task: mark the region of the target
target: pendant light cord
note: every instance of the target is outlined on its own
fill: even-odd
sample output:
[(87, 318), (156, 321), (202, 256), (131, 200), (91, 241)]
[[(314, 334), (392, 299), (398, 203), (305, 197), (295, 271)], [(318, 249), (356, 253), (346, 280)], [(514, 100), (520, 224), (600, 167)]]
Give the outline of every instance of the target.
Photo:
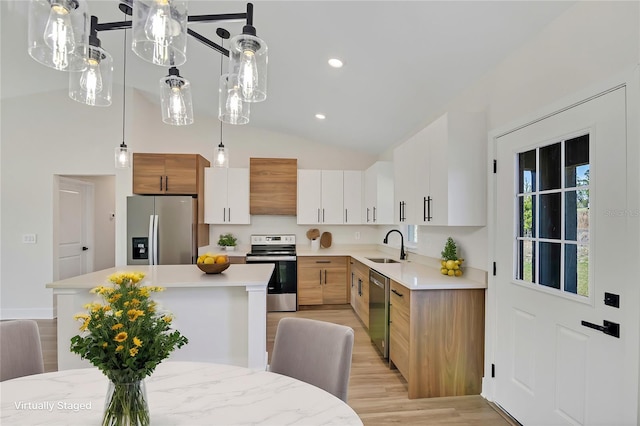
[[(125, 132), (126, 102), (126, 73), (127, 51), (127, 33), (125, 28), (124, 31), (123, 54), (123, 116), (122, 121), (123, 125), (122, 134), (123, 143), (126, 147), (125, 138)], [(125, 13), (125, 23), (127, 20), (127, 16)]]
[[(220, 121), (220, 144), (223, 144), (223, 124), (222, 120), (218, 120)], [(222, 77), (223, 71), (223, 63), (224, 55), (220, 55), (220, 77)], [(224, 39), (225, 38), (221, 37), (221, 47), (224, 47)], [(222, 94), (218, 95), (222, 97)]]

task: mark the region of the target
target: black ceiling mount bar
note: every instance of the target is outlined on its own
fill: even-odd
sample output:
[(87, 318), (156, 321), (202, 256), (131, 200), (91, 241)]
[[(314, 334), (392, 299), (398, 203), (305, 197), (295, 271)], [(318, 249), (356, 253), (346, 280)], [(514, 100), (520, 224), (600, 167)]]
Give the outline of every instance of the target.
[[(246, 24), (251, 27), (253, 20), (253, 4), (247, 3), (247, 12), (241, 13), (212, 14), (188, 16), (188, 22), (213, 22), (239, 20), (246, 19)], [(124, 29), (132, 28), (132, 21), (121, 21), (102, 23), (98, 23), (97, 17), (92, 16), (91, 25), (91, 31), (94, 32)], [(229, 50), (221, 46), (198, 33), (188, 28), (187, 33), (205, 45), (228, 57), (229, 55)], [(119, 9), (130, 16), (132, 11), (130, 1), (124, 0), (119, 6)]]
[(223, 55), (229, 57), (229, 50), (219, 45), (196, 32), (190, 29), (187, 29), (187, 33), (205, 45), (217, 51)]

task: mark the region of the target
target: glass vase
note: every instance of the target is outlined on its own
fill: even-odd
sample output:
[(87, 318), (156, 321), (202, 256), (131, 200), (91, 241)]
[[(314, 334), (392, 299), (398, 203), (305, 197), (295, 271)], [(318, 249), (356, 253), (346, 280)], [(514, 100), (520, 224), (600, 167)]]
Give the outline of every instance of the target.
[(150, 419), (147, 399), (146, 388), (144, 380), (127, 383), (115, 383), (110, 380), (106, 398), (102, 426), (146, 426), (150, 425)]

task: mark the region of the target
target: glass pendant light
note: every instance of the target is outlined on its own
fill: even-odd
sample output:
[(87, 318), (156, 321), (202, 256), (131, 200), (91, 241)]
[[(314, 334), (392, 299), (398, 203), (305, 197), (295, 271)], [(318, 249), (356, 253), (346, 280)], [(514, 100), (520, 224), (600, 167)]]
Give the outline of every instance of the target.
[(219, 113), (218, 117), (222, 122), (235, 125), (247, 124), (249, 121), (249, 104), (243, 101), (241, 94), (241, 90), (238, 83), (237, 75), (223, 74), (220, 79), (219, 90)]
[(238, 84), (240, 88), (240, 93), (244, 102), (260, 102), (265, 100), (267, 95), (267, 46), (265, 42), (256, 36), (256, 31), (252, 24), (253, 8), (250, 2), (247, 6), (247, 24), (243, 28), (243, 33), (231, 39), (229, 51), (229, 75), (238, 75)]
[(175, 66), (169, 69), (169, 75), (160, 80), (161, 94), (161, 101), (163, 118), (163, 122), (167, 124), (178, 125), (187, 125), (192, 124), (194, 120), (193, 116), (192, 99), (190, 85), (189, 81), (183, 78), (179, 75), (179, 71)]
[(28, 52), (31, 57), (42, 64), (55, 69), (65, 71), (80, 71), (85, 67), (84, 59), (87, 53), (88, 37), (88, 22), (87, 18), (89, 15), (85, 0), (30, 0), (28, 19)]
[(163, 67), (180, 66), (186, 62), (187, 19), (188, 21), (187, 1), (177, 0), (135, 0), (133, 8), (133, 20), (132, 24), (133, 32), (132, 50), (141, 58), (149, 62)]
[[(69, 95), (71, 99), (92, 106), (111, 106), (112, 88), (113, 60), (110, 54), (101, 48), (101, 44), (94, 29), (89, 38), (88, 56), (84, 59), (85, 67), (81, 72), (73, 72), (69, 73)], [(91, 19), (97, 22), (97, 18), (94, 17)]]
[(115, 148), (115, 168), (119, 168), (122, 169), (131, 167), (131, 154), (125, 142), (126, 104), (126, 68), (127, 48), (126, 50), (127, 42), (127, 32), (125, 29), (123, 40), (123, 96), (122, 119), (122, 142), (119, 146)]
[[(228, 168), (229, 158), (229, 154), (223, 143), (223, 121), (220, 121), (220, 142), (216, 150), (213, 163), (214, 167), (224, 168)], [(230, 33), (226, 29), (222, 28), (218, 28), (216, 32), (221, 38), (221, 46), (224, 47), (224, 40), (230, 38)], [(221, 56), (220, 61), (220, 74), (222, 78), (223, 62), (223, 56)], [(219, 89), (219, 96), (221, 99), (221, 90), (223, 89)]]

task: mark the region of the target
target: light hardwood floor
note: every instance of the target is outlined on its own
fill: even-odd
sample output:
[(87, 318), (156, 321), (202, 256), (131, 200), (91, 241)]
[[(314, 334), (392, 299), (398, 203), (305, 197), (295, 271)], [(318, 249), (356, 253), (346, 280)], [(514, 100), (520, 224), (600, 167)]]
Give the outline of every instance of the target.
[[(379, 355), (371, 343), (366, 329), (348, 306), (347, 309), (315, 310), (268, 314), (267, 329), (267, 351), (271, 354), (278, 321), (283, 317), (294, 316), (328, 321), (353, 327), (355, 334), (348, 402), (361, 418), (365, 425), (383, 425), (400, 423), (405, 425), (490, 426), (511, 426), (518, 424), (510, 420), (499, 410), (480, 396), (436, 398), (408, 400), (407, 395), (407, 384), (398, 371), (389, 369), (387, 364)], [(55, 371), (57, 367), (56, 320), (37, 320), (40, 328), (46, 371)]]

